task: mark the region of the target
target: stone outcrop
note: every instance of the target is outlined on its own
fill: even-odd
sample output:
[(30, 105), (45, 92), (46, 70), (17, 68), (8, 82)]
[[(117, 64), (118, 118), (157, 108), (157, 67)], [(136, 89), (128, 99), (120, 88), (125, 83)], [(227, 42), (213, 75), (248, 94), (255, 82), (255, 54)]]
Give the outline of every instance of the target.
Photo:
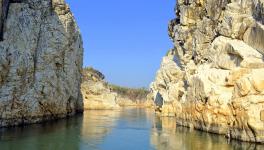
[(114, 85), (111, 85), (110, 87), (112, 91), (117, 93), (117, 102), (119, 106), (124, 107), (140, 107), (149, 108), (154, 106), (154, 103), (151, 98), (151, 95), (149, 95), (149, 90), (148, 90), (144, 88), (132, 88), (122, 87)]
[(163, 60), (155, 81), (151, 85), (151, 92), (156, 105), (156, 110), (161, 112), (161, 116), (171, 116), (176, 117), (177, 124), (205, 131), (226, 135), (227, 137), (246, 141), (259, 142), (264, 143), (264, 63), (263, 59), (264, 53), (264, 0), (178, 0), (176, 11), (177, 18), (171, 21), (169, 25), (169, 34), (174, 43), (174, 47)]
[(83, 80), (81, 86), (81, 90), (83, 95), (84, 105), (84, 109), (97, 109), (101, 110), (106, 109), (116, 109), (119, 107), (117, 103), (117, 93), (111, 91), (109, 86), (107, 82), (104, 81), (105, 76), (100, 72), (92, 68), (87, 68), (83, 69)]
[(124, 87), (119, 86), (110, 84), (105, 81), (105, 76), (100, 72), (90, 67), (83, 69), (83, 81), (81, 86), (81, 90), (83, 95), (84, 103), (84, 109), (97, 109), (101, 110), (110, 109), (117, 109), (121, 107), (151, 107), (154, 105), (153, 101), (149, 98), (147, 97), (149, 92), (145, 89), (136, 89)]
[(2, 38), (0, 42), (0, 126), (8, 126), (39, 122), (68, 116), (83, 110), (82, 96), (80, 91), (81, 73), (83, 52), (82, 41), (79, 30), (70, 11), (69, 7), (65, 4), (64, 0), (1, 0), (0, 2), (8, 3), (8, 8), (2, 6), (0, 12), (6, 12), (6, 15), (1, 14), (1, 25), (3, 25)]

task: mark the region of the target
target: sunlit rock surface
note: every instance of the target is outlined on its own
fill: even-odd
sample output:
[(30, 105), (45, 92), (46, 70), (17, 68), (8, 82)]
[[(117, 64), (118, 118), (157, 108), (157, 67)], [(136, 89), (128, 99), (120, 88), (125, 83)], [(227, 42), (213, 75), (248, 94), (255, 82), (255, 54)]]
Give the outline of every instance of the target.
[(122, 107), (152, 107), (155, 105), (150, 97), (149, 92), (147, 89), (139, 88), (139, 89), (124, 87), (119, 86), (110, 84), (104, 80), (105, 76), (100, 72), (90, 67), (83, 69), (83, 80), (81, 86), (81, 90), (83, 95), (84, 103), (84, 108), (87, 109), (97, 109), (101, 110), (108, 109), (116, 109)]
[(40, 122), (46, 120), (64, 117), (74, 114), (83, 109), (82, 97), (80, 91), (81, 73), (83, 52), (82, 41), (79, 30), (70, 11), (69, 7), (65, 4), (64, 0), (23, 0), (10, 3), (8, 13), (6, 20), (2, 22), (3, 26), (3, 38), (0, 42), (0, 126), (9, 126), (23, 124)]
[(115, 109), (119, 107), (116, 101), (117, 101), (117, 93), (111, 91), (109, 87), (107, 82), (104, 81), (104, 75), (100, 72), (92, 68), (87, 68), (83, 69), (83, 80), (81, 86), (81, 90), (83, 95), (84, 105), (84, 109)]
[(264, 5), (264, 0), (209, 0), (205, 1), (197, 0), (179, 0), (176, 9), (177, 18), (171, 21), (169, 25), (169, 34), (174, 44), (174, 48), (164, 57), (155, 80), (151, 85), (151, 90), (156, 106), (156, 110), (161, 112), (161, 116), (171, 116), (176, 117), (177, 124), (215, 133), (227, 135), (227, 137), (246, 141), (259, 142), (264, 143), (264, 63), (263, 59), (264, 51), (264, 19), (263, 15)]

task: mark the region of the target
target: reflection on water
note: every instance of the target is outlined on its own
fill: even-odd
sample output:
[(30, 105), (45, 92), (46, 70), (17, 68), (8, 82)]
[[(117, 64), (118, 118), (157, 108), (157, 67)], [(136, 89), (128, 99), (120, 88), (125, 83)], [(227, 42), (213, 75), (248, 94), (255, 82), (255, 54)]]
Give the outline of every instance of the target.
[(86, 150), (200, 150), (231, 150), (235, 149), (263, 150), (264, 146), (250, 143), (243, 143), (236, 141), (229, 141), (222, 136), (196, 131), (192, 131), (187, 128), (176, 126), (176, 120), (173, 118), (161, 118), (155, 117), (154, 113), (150, 110), (138, 109), (125, 109), (118, 111), (87, 111), (82, 115), (72, 118), (44, 124), (40, 125), (33, 125), (25, 127), (20, 127), (5, 129), (0, 129), (0, 149), (7, 150), (21, 150), (39, 149), (48, 150), (52, 149), (73, 150), (81, 149)]
[(47, 123), (40, 125), (33, 125), (25, 127), (18, 127), (6, 129), (0, 129), (0, 149), (7, 150), (27, 150), (44, 149), (48, 150), (49, 149), (79, 149), (80, 129), (80, 122), (82, 122), (82, 116), (75, 116), (77, 117), (65, 120), (56, 121), (51, 123)]
[(156, 149), (161, 150), (245, 150), (243, 149), (250, 150), (262, 150), (264, 149), (264, 145), (260, 145), (252, 143), (241, 142), (237, 141), (234, 140), (230, 141), (223, 136), (220, 136), (215, 134), (211, 134), (200, 131), (192, 130), (188, 128), (178, 126), (177, 127), (175, 118), (166, 117), (162, 118), (158, 118), (156, 117), (153, 130), (151, 137), (151, 143), (153, 144)]
[(87, 111), (85, 112), (84, 112), (81, 130), (81, 138), (82, 136), (81, 143), (82, 141), (81, 149), (97, 149), (97, 145), (101, 144), (102, 143), (104, 138), (111, 132), (112, 128), (114, 128), (118, 119), (120, 112), (118, 111)]

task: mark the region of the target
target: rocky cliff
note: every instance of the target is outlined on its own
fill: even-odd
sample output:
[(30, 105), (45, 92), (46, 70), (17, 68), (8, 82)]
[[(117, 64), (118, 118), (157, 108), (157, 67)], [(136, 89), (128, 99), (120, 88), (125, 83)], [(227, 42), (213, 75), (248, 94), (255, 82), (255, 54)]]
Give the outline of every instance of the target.
[(105, 76), (100, 72), (90, 67), (83, 69), (83, 80), (81, 86), (81, 90), (83, 95), (84, 103), (84, 108), (89, 110), (90, 109), (97, 109), (101, 110), (108, 109), (117, 109), (121, 107), (131, 107), (129, 106), (138, 107), (151, 107), (154, 105), (152, 100), (150, 98), (146, 98), (149, 92), (148, 90), (142, 88), (138, 89), (123, 87), (107, 83), (104, 79), (105, 79)]
[(260, 142), (264, 144), (264, 63), (263, 59), (264, 51), (264, 0), (178, 0), (176, 11), (177, 18), (171, 21), (169, 25), (169, 34), (174, 43), (174, 47), (163, 59), (160, 70), (157, 73), (156, 79), (151, 85), (152, 95), (157, 107), (156, 110), (161, 111), (161, 115), (166, 116), (176, 116), (177, 124), (214, 133), (223, 134), (230, 138), (246, 141)]
[(70, 11), (69, 7), (65, 4), (64, 0), (1, 0), (0, 19), (1, 27), (0, 56), (0, 126), (7, 126), (40, 122), (46, 120), (59, 118), (74, 114), (83, 109), (82, 98), (80, 90), (82, 59), (83, 52), (82, 41), (79, 30)]
[(105, 77), (102, 73), (92, 68), (87, 68), (83, 69), (83, 80), (81, 86), (81, 90), (83, 95), (84, 105), (84, 109), (97, 109), (101, 110), (106, 109), (115, 109), (119, 107), (117, 103), (117, 93), (111, 91), (111, 90), (107, 82), (104, 81)]

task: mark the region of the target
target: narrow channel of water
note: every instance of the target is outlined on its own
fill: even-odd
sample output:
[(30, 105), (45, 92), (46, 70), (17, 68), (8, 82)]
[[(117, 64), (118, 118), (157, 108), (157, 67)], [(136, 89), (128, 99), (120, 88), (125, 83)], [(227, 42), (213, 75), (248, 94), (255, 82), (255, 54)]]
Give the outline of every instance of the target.
[(54, 150), (58, 149), (65, 150), (144, 150), (234, 150), (232, 149), (239, 150), (243, 149), (252, 150), (264, 150), (264, 145), (260, 145), (235, 141), (229, 141), (222, 136), (196, 131), (191, 131), (187, 128), (176, 126), (176, 122), (174, 118), (161, 118), (155, 116), (152, 110), (136, 109), (125, 109), (117, 111), (87, 111), (82, 115), (75, 117), (50, 123), (32, 125), (25, 127), (20, 127), (5, 129), (0, 129), (0, 150)]

